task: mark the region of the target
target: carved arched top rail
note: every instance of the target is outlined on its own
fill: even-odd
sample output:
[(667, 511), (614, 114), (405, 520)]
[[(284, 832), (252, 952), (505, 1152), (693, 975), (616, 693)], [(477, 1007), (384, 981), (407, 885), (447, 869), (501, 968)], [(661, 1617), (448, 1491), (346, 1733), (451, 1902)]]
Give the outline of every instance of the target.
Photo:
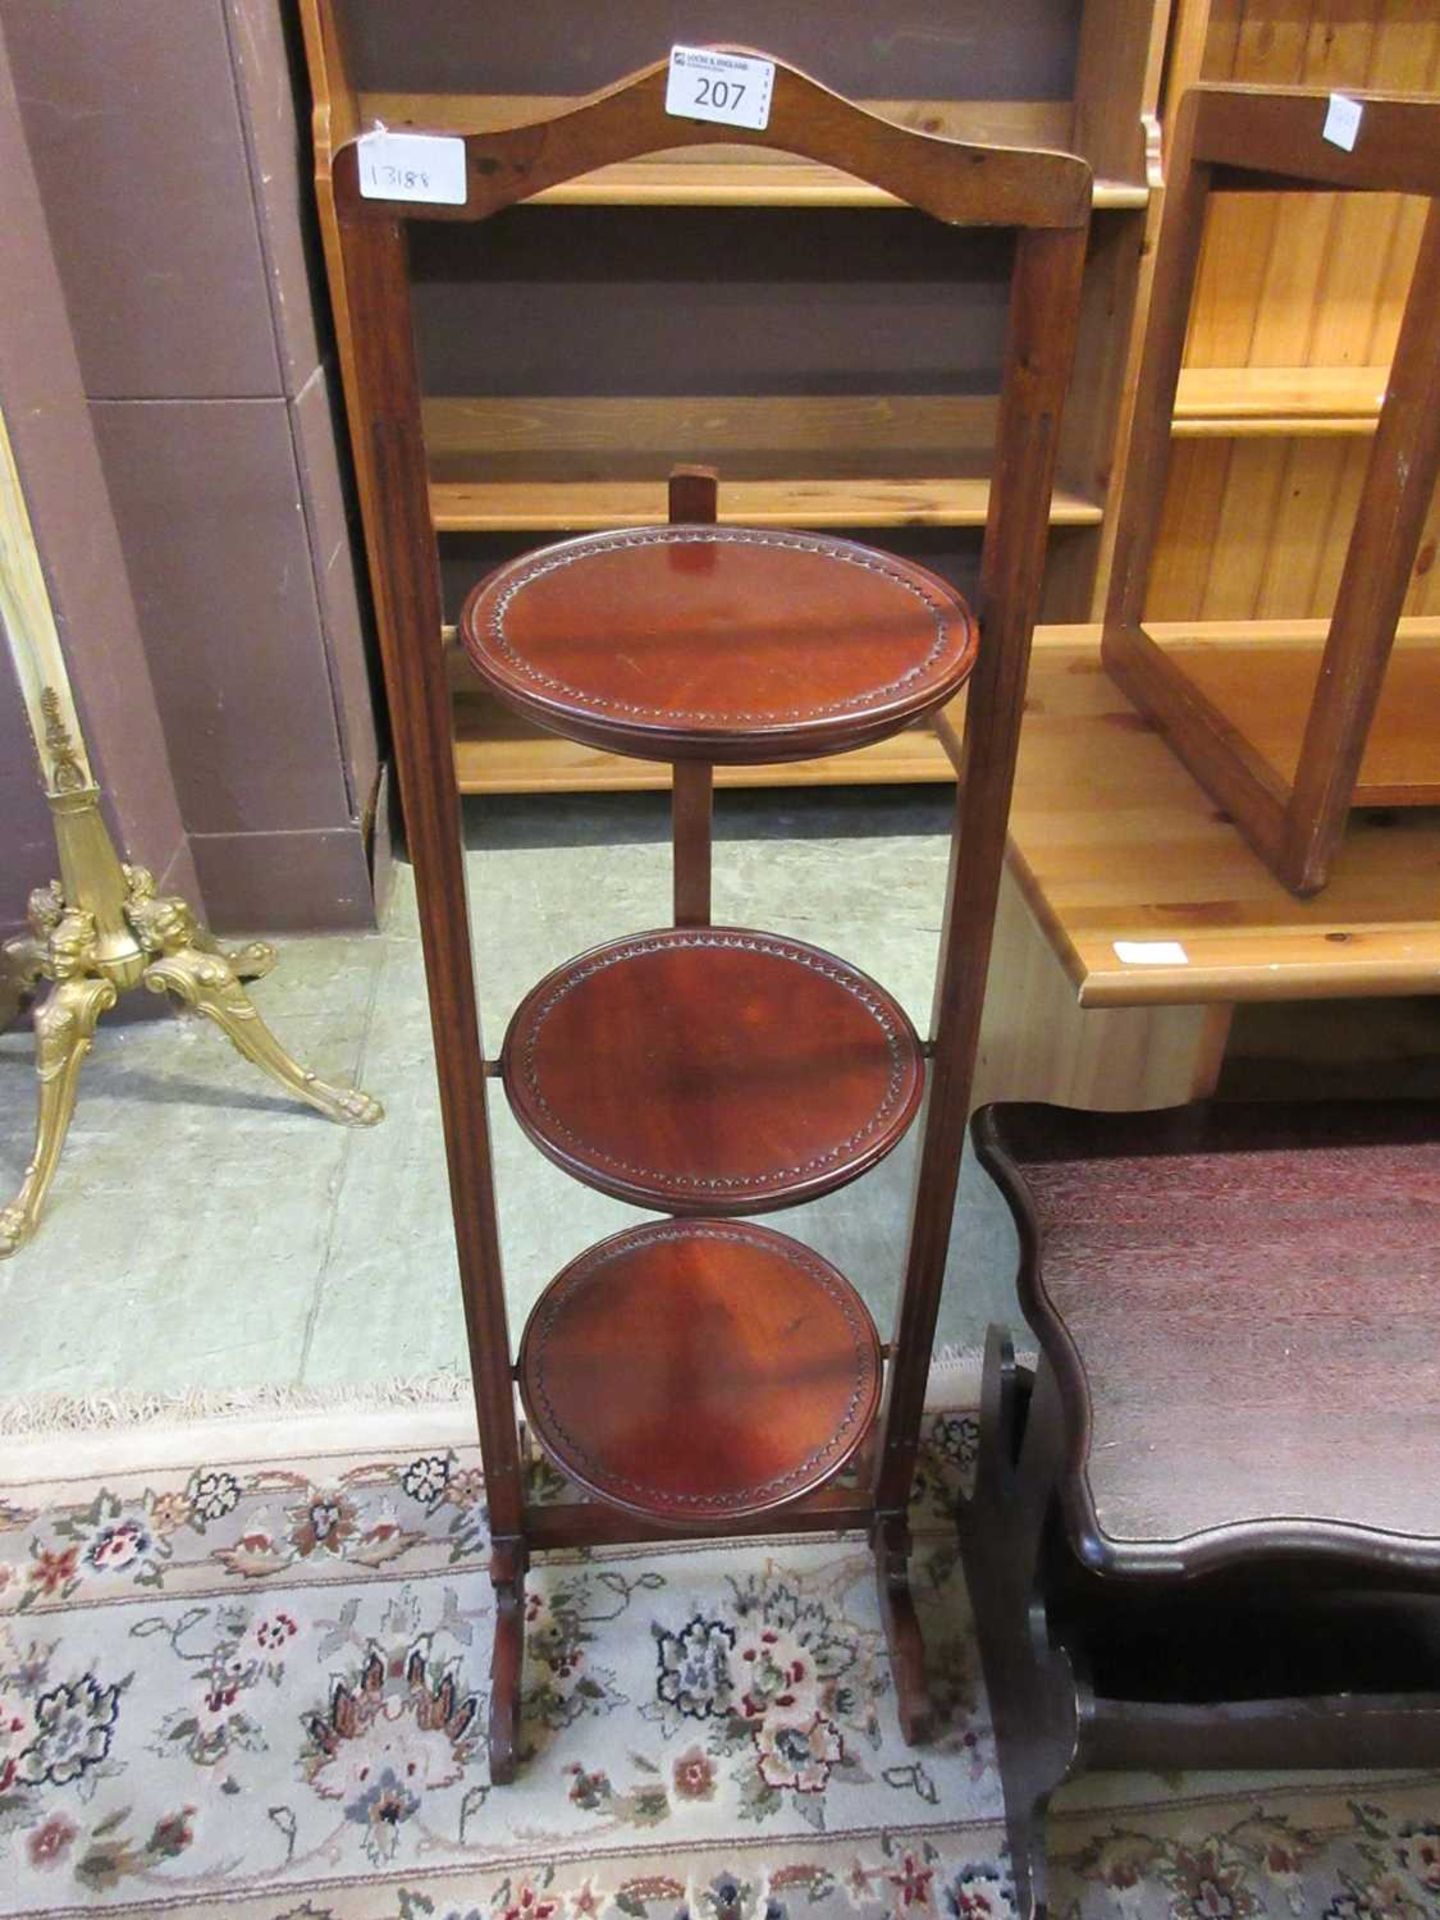
[(690, 145), (738, 144), (789, 152), (852, 175), (949, 224), (1046, 229), (1081, 229), (1089, 219), (1092, 169), (1078, 156), (1053, 151), (962, 143), (900, 126), (862, 108), (777, 59), (769, 123), (762, 132), (675, 117), (665, 111), (668, 61), (662, 59), (556, 115), (506, 128), (464, 133), (468, 192), (465, 206), (370, 201), (360, 197), (354, 143), (337, 152), (333, 166), (337, 208), (345, 222), (368, 217), (476, 220), (595, 169)]

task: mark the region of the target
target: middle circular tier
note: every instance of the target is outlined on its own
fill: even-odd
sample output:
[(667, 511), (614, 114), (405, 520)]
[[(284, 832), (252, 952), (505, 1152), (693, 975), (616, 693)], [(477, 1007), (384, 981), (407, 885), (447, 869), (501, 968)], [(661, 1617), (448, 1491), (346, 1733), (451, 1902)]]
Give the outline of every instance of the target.
[(591, 950), (550, 973), (521, 1003), (506, 1034), (502, 1056), (505, 1087), (517, 1120), (544, 1153), (582, 1182), (635, 1204), (675, 1214), (759, 1212), (809, 1199), (842, 1186), (882, 1159), (902, 1137), (923, 1098), (923, 1069), (919, 1039), (899, 1004), (872, 979), (821, 949), (790, 939), (736, 927), (646, 932)]

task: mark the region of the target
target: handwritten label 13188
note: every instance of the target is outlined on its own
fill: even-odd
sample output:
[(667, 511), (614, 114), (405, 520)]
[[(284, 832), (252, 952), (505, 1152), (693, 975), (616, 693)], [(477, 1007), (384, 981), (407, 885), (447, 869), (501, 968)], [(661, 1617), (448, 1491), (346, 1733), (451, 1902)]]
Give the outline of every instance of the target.
[(365, 198), (464, 206), (467, 194), (464, 139), (451, 135), (396, 133), (382, 129), (364, 135), (357, 143), (360, 193)]

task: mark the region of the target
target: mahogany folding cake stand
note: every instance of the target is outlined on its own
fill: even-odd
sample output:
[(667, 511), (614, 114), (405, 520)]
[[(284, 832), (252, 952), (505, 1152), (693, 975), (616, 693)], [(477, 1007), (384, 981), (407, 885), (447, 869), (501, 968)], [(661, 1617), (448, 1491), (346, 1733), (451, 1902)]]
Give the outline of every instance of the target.
[[(975, 615), (944, 581), (894, 556), (822, 535), (715, 525), (714, 477), (677, 474), (669, 523), (563, 541), (504, 567), (472, 592), (460, 624), (469, 656), (493, 690), (562, 737), (674, 765), (675, 925), (615, 940), (556, 969), (521, 1004), (496, 1063), (483, 1058), (469, 941), (459, 816), (406, 267), (411, 220), (477, 220), (597, 166), (717, 139), (716, 127), (667, 115), (663, 61), (546, 121), (465, 136), (466, 204), (392, 204), (361, 196), (353, 144), (333, 165), (344, 289), (375, 479), (371, 561), (399, 777), (416, 876), (490, 1523), (497, 1612), (490, 1725), (492, 1777), (510, 1779), (517, 1764), (524, 1577), (534, 1551), (696, 1533), (865, 1529), (873, 1540), (904, 1732), (927, 1732), (923, 1653), (907, 1585), (907, 1508), (956, 1191), (1064, 393), (1072, 356), (1091, 194), (1089, 166), (1065, 154), (961, 145), (892, 126), (776, 61), (768, 127), (722, 135), (840, 167), (947, 223), (1017, 230), (994, 470)], [(932, 1042), (926, 1047), (886, 990), (834, 955), (766, 931), (710, 925), (711, 768), (844, 752), (891, 734), (950, 698), (973, 669)], [(512, 1364), (499, 1254), (486, 1097), (486, 1072), (499, 1073), (522, 1128), (574, 1178), (669, 1217), (609, 1239), (566, 1266), (535, 1306)], [(898, 1329), (885, 1347), (851, 1283), (807, 1247), (735, 1216), (793, 1205), (855, 1179), (893, 1149), (921, 1108), (928, 1101)], [(527, 1496), (513, 1389), (517, 1382), (535, 1440), (583, 1498), (544, 1505)]]

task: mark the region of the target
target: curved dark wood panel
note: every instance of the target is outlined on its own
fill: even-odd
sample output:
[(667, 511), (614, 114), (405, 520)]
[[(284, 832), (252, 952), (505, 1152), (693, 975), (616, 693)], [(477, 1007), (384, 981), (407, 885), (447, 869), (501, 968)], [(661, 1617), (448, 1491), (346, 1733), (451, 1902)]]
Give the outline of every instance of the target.
[(982, 1109), (973, 1122), (978, 1156), (1000, 1183), (1022, 1232), (1021, 1302), (1056, 1375), (1065, 1408), (1065, 1463), (1057, 1478), (1071, 1541), (1084, 1564), (1110, 1573), (1193, 1574), (1261, 1555), (1311, 1554), (1440, 1577), (1440, 1376), (1434, 1298), (1440, 1243), (1440, 1108), (1431, 1103), (1193, 1106), (1159, 1114), (1105, 1115), (1027, 1104)]

